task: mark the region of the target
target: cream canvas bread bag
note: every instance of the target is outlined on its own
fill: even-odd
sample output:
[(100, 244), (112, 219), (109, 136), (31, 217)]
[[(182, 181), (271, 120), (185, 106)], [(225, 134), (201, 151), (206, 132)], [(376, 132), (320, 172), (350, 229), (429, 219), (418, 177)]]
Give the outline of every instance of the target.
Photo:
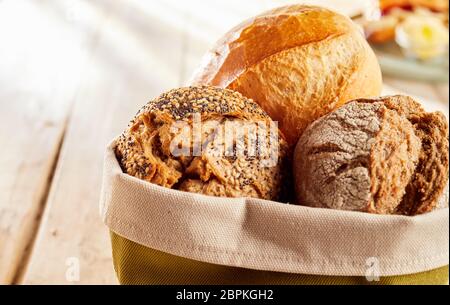
[[(446, 284), (448, 280), (449, 248), (449, 212), (447, 208), (416, 217), (374, 215), (362, 213), (313, 208), (255, 199), (236, 198), (232, 199), (211, 197), (163, 188), (124, 174), (115, 156), (113, 141), (106, 151), (103, 186), (100, 207), (101, 216), (111, 232), (114, 266), (120, 283), (125, 284), (380, 284)], [(448, 192), (441, 200), (448, 202)]]

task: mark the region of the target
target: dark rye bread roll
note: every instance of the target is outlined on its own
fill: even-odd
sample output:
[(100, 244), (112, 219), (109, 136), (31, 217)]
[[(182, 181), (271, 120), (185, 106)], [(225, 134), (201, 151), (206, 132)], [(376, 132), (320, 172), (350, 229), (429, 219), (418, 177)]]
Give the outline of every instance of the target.
[(131, 122), (128, 129), (117, 139), (116, 155), (125, 173), (164, 187), (213, 196), (228, 197), (252, 197), (273, 200), (285, 200), (286, 192), (283, 187), (286, 176), (286, 159), (288, 155), (287, 144), (278, 128), (273, 129), (272, 120), (257, 104), (238, 93), (228, 90), (205, 86), (176, 89), (163, 94), (143, 107)]
[(380, 214), (392, 214), (415, 215), (429, 212), (437, 206), (448, 181), (448, 125), (443, 113), (426, 113), (419, 103), (406, 96), (392, 96), (373, 100), (362, 99), (354, 101), (323, 117), (310, 125), (300, 139), (296, 149), (294, 158), (296, 191), (298, 203), (316, 207), (361, 211)]

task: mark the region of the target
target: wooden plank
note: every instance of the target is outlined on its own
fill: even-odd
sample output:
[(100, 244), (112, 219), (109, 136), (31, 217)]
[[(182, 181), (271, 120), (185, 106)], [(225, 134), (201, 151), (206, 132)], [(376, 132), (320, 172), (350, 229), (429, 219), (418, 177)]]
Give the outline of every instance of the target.
[(433, 84), (426, 83), (417, 81), (405, 80), (397, 79), (385, 76), (383, 80), (385, 84), (389, 85), (391, 88), (396, 89), (400, 92), (407, 93), (421, 98), (425, 100), (437, 101), (441, 100), (440, 96), (437, 93), (433, 85)]
[(448, 83), (446, 84), (440, 84), (435, 86), (435, 91), (436, 89), (437, 94), (440, 98), (440, 101), (443, 103), (448, 105), (449, 103), (449, 85)]
[[(69, 284), (73, 282), (80, 284), (110, 284), (116, 282), (111, 259), (111, 250), (107, 228), (101, 222), (98, 211), (104, 150), (108, 142), (122, 131), (136, 111), (151, 98), (168, 89), (179, 85), (182, 55), (183, 24), (173, 25), (162, 17), (177, 18), (163, 2), (154, 1), (144, 2), (136, 0), (126, 2), (126, 6), (119, 2), (98, 2), (94, 4), (98, 10), (109, 10), (109, 16), (101, 31), (97, 45), (89, 65), (90, 69), (84, 75), (62, 149), (44, 218), (23, 283), (30, 284)], [(79, 266), (79, 278), (73, 273)]]
[[(199, 66), (203, 56), (219, 38), (232, 28), (241, 22), (264, 11), (273, 6), (276, 1), (246, 0), (248, 1), (232, 0), (227, 1), (213, 0), (208, 1), (198, 0), (181, 1), (173, 0), (164, 1), (174, 10), (178, 9), (184, 12), (187, 20), (184, 44), (185, 59), (182, 74), (182, 83), (187, 85), (196, 68)], [(287, 3), (280, 3), (281, 6)]]
[(68, 112), (72, 102), (86, 54), (83, 49), (89, 45), (89, 35), (80, 35), (79, 31), (71, 26), (71, 19), (56, 17), (60, 13), (50, 9), (48, 1), (33, 2), (29, 1), (0, 1), (0, 144), (2, 148), (0, 165), (0, 284), (11, 283), (27, 259), (28, 250), (32, 245), (48, 189), (54, 166), (66, 124)]

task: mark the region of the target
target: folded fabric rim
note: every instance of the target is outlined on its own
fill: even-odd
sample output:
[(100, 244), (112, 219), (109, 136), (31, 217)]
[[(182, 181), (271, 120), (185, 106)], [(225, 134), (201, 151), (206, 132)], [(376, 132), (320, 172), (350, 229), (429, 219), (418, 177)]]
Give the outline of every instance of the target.
[(389, 276), (412, 274), (432, 270), (449, 264), (449, 209), (445, 208), (423, 215), (412, 217), (387, 215), (374, 215), (362, 213), (312, 208), (250, 198), (218, 198), (168, 189), (142, 181), (123, 173), (115, 156), (112, 142), (106, 152), (100, 211), (103, 221), (115, 233), (132, 241), (153, 249), (186, 258), (215, 264), (259, 270), (316, 275), (347, 276), (364, 276), (368, 275)]

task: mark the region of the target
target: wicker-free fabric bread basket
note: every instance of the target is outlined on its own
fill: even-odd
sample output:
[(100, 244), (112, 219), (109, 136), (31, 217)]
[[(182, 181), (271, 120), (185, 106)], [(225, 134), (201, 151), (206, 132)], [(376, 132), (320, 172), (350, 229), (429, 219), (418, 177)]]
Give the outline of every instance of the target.
[(369, 214), (312, 208), (255, 199), (210, 197), (163, 188), (124, 174), (114, 155), (114, 141), (107, 149), (104, 167), (104, 177), (100, 207), (101, 217), (111, 232), (114, 267), (120, 284), (365, 284), (446, 284), (448, 280), (449, 248), (449, 208), (414, 217), (373, 215)]

